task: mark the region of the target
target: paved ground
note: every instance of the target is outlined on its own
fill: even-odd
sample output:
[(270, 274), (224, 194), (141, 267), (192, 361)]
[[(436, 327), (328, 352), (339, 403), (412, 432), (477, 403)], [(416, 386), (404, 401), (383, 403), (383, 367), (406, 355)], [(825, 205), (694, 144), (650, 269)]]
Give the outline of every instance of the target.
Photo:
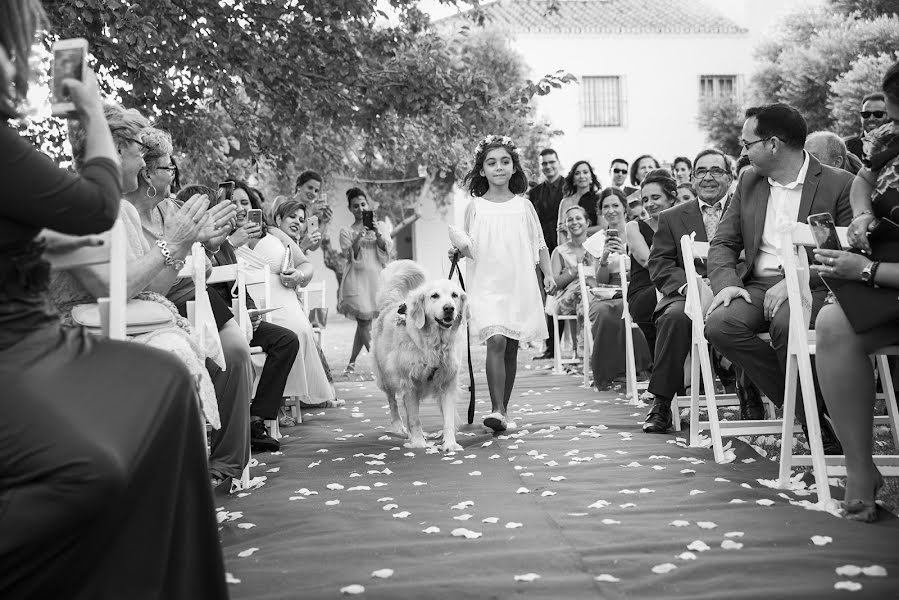
[[(626, 404), (613, 393), (580, 388), (577, 377), (553, 376), (546, 370), (522, 369), (512, 402), (522, 428), (509, 435), (493, 435), (476, 424), (461, 431), (462, 452), (452, 455), (403, 448), (403, 439), (385, 433), (387, 416), (385, 399), (371, 382), (339, 383), (347, 407), (306, 413), (302, 425), (288, 430), (281, 454), (260, 456), (252, 475), (266, 478), (259, 487), (221, 501), (222, 536), (233, 598), (338, 598), (363, 588), (362, 597), (391, 599), (452, 598), (808, 598), (841, 597), (854, 588), (853, 598), (892, 598), (899, 587), (898, 519), (891, 515), (874, 525), (855, 524), (809, 508), (812, 497), (802, 481), (792, 490), (772, 489), (777, 467), (737, 441), (734, 462), (718, 466), (707, 448), (690, 448), (673, 436), (650, 436), (638, 432), (643, 410)], [(429, 405), (422, 411), (426, 429), (438, 429), (437, 408)], [(486, 411), (486, 389), (479, 373), (479, 416)], [(336, 345), (338, 326), (325, 334), (328, 355)]]

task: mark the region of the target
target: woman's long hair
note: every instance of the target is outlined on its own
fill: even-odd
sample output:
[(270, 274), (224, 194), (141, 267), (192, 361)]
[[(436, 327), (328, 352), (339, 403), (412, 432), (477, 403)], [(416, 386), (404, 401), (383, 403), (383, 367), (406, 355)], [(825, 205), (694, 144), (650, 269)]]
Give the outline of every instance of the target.
[(18, 104), (27, 96), (29, 75), (29, 57), (38, 27), (47, 20), (39, 0), (2, 0), (0, 4), (0, 42), (14, 64), (16, 73), (12, 81), (8, 81), (4, 74), (0, 71), (0, 117), (8, 119), (18, 117)]
[(585, 160), (579, 160), (573, 165), (565, 179), (563, 189), (564, 195), (569, 196), (577, 192), (577, 187), (574, 180), (576, 171), (580, 165), (587, 165), (591, 178), (591, 186), (590, 191), (599, 192), (602, 188), (591, 164)]

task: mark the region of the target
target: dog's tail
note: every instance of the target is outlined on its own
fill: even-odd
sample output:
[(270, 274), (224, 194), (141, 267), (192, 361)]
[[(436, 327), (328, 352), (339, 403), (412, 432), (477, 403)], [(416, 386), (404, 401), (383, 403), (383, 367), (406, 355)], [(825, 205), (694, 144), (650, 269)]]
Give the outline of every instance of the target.
[(406, 300), (407, 293), (425, 283), (427, 278), (424, 269), (415, 262), (410, 260), (399, 260), (389, 264), (381, 273), (377, 301), (378, 308), (388, 304), (399, 304)]

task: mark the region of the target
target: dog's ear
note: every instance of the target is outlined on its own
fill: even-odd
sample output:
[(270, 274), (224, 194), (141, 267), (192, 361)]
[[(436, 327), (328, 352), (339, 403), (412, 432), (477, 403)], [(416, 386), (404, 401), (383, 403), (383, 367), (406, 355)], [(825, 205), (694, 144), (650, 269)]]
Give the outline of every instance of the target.
[(426, 314), (425, 304), (426, 290), (419, 290), (410, 294), (409, 300), (407, 302), (407, 321), (420, 330), (425, 326), (426, 320)]

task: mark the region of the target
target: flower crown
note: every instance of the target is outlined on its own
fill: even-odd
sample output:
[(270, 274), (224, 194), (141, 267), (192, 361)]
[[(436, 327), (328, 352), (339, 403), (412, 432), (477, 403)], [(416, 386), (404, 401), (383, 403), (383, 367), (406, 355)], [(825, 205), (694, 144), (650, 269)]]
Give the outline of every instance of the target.
[(499, 136), (491, 134), (485, 137), (477, 146), (475, 150), (475, 154), (478, 155), (482, 153), (487, 146), (494, 144), (500, 144), (517, 157), (521, 159), (521, 152), (509, 136)]

